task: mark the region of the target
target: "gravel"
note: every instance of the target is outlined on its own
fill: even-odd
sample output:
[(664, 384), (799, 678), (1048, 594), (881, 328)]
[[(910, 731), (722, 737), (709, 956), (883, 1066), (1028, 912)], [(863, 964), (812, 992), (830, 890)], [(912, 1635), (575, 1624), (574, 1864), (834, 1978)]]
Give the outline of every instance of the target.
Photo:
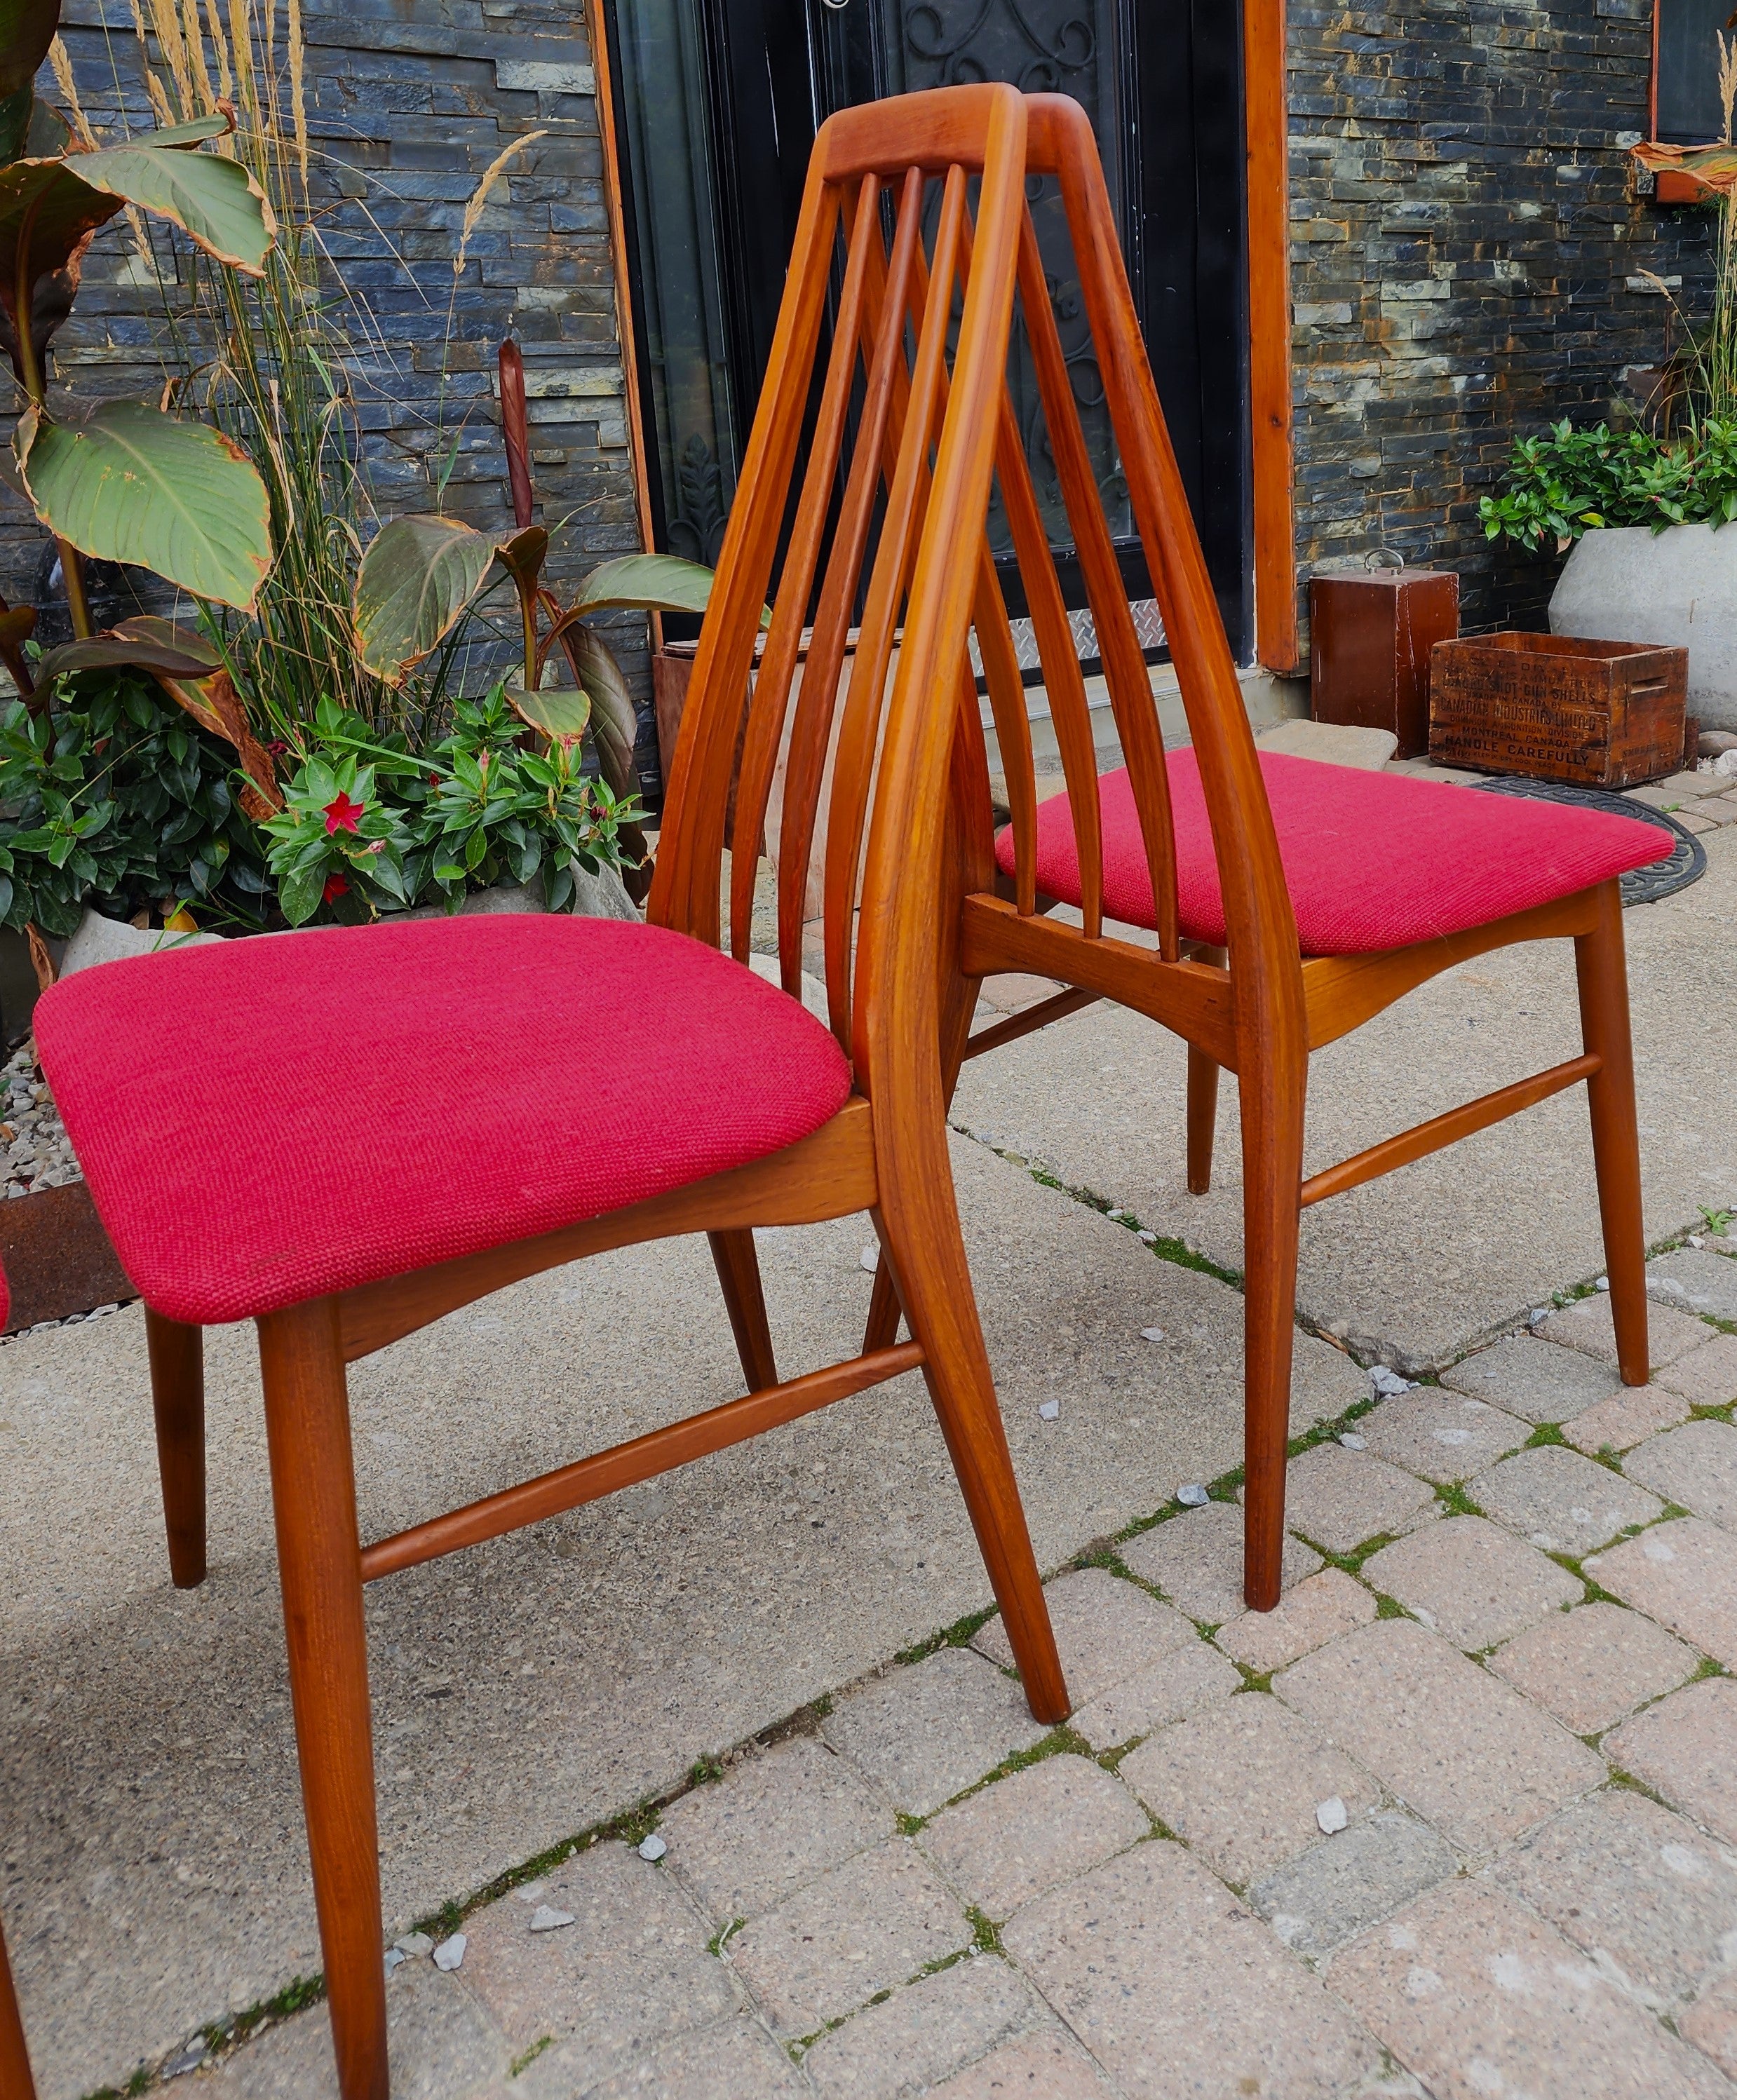
[(11, 1057), (0, 1079), (4, 1088), (3, 1107), (0, 1107), (0, 1150), (4, 1152), (6, 1198), (21, 1197), (36, 1190), (77, 1181), (83, 1178), (49, 1091), (34, 1068), (33, 1045), (28, 1043)]

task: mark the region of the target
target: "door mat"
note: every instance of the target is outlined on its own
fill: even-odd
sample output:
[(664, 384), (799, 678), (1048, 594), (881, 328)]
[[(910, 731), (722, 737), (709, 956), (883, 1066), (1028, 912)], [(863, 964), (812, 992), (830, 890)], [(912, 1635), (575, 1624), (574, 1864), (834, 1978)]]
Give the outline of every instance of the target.
[(1698, 838), (1671, 814), (1624, 795), (1602, 789), (1515, 776), (1494, 779), (1475, 783), (1474, 790), (1571, 805), (1649, 822), (1673, 834), (1674, 846), (1669, 857), (1621, 876), (1620, 886), (1624, 907), (1657, 901), (1693, 884), (1706, 871), (1706, 854)]

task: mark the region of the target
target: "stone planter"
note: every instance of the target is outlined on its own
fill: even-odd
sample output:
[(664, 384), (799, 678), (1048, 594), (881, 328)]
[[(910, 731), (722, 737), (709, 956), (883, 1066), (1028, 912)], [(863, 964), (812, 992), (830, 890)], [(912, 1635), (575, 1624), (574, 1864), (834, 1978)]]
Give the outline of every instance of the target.
[(1555, 589), (1549, 607), (1551, 630), (1557, 634), (1687, 648), (1689, 654), (1687, 712), (1706, 729), (1737, 730), (1737, 527), (1693, 524), (1668, 528), (1656, 536), (1644, 527), (1589, 531), (1576, 545)]

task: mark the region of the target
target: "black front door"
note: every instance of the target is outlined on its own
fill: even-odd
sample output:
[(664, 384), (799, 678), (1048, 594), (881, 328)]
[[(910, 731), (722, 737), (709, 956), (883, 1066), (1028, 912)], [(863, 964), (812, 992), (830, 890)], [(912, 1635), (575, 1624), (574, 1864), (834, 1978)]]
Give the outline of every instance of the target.
[[(833, 108), (932, 86), (992, 78), (1076, 98), (1093, 120), (1158, 386), (1233, 645), (1241, 655), (1248, 626), (1249, 526), (1240, 11), (1215, 0), (611, 0), (610, 13), (644, 420), (657, 455), (652, 497), (661, 545), (699, 559), (714, 558), (767, 355), (815, 130)], [(1032, 183), (1030, 192), (1041, 244), (1051, 262), (1051, 296), (1132, 598), (1150, 597), (1075, 285), (1054, 183)], [(1060, 550), (1067, 536), (1036, 415), (1029, 415), (1033, 473)], [(1023, 344), (1015, 343), (1010, 375), (1020, 408), (1036, 409)], [(1071, 604), (1085, 601), (1072, 561), (1063, 561)]]

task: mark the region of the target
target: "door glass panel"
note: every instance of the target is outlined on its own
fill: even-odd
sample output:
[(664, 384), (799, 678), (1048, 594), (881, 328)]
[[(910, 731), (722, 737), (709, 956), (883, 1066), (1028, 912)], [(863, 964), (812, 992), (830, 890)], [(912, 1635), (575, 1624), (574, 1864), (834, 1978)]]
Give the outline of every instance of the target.
[[(1127, 128), (1123, 100), (1134, 71), (1122, 39), (1117, 0), (849, 0), (876, 9), (878, 55), (886, 77), (879, 91), (890, 94), (988, 80), (1008, 81), (1024, 92), (1061, 92), (1081, 104), (1093, 122), (1125, 255), (1136, 256), (1125, 161)], [(1129, 539), (1134, 527), (1080, 293), (1058, 184), (1045, 178), (1032, 179), (1028, 192), (1060, 340), (1112, 535)], [(1010, 377), (1032, 475), (1051, 542), (1060, 549), (1072, 542), (1022, 320), (1010, 354)], [(997, 504), (991, 537), (998, 554), (1010, 550), (1011, 540)]]
[(637, 300), (656, 432), (656, 470), (661, 479), (666, 550), (709, 565), (717, 560), (734, 486), (740, 448), (731, 385), (702, 29), (693, 0), (617, 0), (622, 109), (638, 256)]

